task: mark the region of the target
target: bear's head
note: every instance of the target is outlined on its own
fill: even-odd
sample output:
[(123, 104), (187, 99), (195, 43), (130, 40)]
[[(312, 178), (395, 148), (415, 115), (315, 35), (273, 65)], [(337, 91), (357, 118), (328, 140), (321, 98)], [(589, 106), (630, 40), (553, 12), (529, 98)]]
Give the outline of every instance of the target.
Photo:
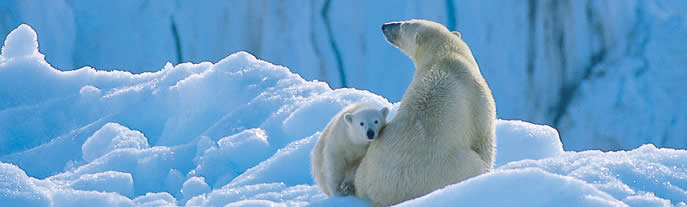
[(358, 143), (366, 143), (375, 139), (379, 134), (379, 133), (386, 123), (386, 118), (388, 114), (389, 110), (387, 107), (385, 107), (379, 110), (373, 109), (365, 109), (351, 113), (346, 113), (344, 116), (345, 121), (349, 126), (353, 133), (354, 137), (351, 137), (353, 142)]
[(446, 27), (441, 24), (427, 20), (413, 19), (413, 20), (393, 22), (386, 23), (382, 25), (382, 30), (385, 37), (388, 42), (397, 47), (411, 58), (416, 59), (423, 54), (421, 51), (435, 51), (441, 48), (449, 42), (462, 42), (460, 32), (451, 32)]

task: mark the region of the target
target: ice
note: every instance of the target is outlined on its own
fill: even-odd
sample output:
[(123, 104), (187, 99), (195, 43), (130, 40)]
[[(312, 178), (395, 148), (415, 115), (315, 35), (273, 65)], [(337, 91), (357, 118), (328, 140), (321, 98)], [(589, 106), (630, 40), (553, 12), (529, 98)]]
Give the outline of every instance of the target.
[[(138, 74), (121, 71), (104, 71), (89, 67), (66, 71), (51, 67), (37, 48), (36, 33), (28, 26), (19, 26), (6, 40), (0, 58), (0, 204), (11, 206), (340, 206), (369, 206), (370, 202), (353, 197), (327, 197), (313, 181), (310, 166), (310, 153), (323, 128), (332, 116), (349, 104), (365, 101), (379, 107), (391, 107), (389, 119), (393, 118), (401, 104), (369, 91), (349, 88), (331, 89), (326, 82), (305, 80), (285, 67), (271, 64), (245, 52), (234, 53), (216, 62), (167, 64), (158, 71)], [(566, 140), (582, 143), (594, 138), (583, 133), (578, 137), (560, 137), (558, 128), (516, 120), (500, 120), (496, 121), (496, 167), (493, 171), (444, 188), (400, 205), (452, 205), (459, 203), (468, 205), (585, 206), (687, 206), (687, 152), (646, 143), (661, 142), (676, 146), (682, 144), (676, 139), (664, 139), (660, 136), (605, 140), (604, 144), (623, 140), (625, 146), (644, 144), (639, 147), (624, 151), (565, 151)], [(678, 115), (669, 130), (677, 130), (683, 125)], [(664, 91), (652, 89), (651, 94), (667, 99)], [(638, 62), (624, 60), (617, 63), (632, 66)], [(613, 101), (599, 98), (600, 104), (608, 106)], [(629, 114), (623, 118), (629, 121), (640, 121)], [(588, 86), (582, 85), (580, 91), (592, 91)], [(642, 102), (635, 107), (643, 108), (650, 105)], [(630, 78), (633, 74), (625, 72), (623, 77)], [(593, 115), (604, 118), (601, 111)], [(652, 120), (667, 119), (662, 115)], [(598, 84), (591, 80), (584, 84)]]

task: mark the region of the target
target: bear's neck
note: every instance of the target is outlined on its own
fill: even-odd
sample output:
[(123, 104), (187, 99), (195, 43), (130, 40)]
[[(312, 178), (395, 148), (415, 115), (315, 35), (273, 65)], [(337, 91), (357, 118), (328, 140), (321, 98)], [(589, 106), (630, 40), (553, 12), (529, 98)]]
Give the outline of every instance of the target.
[(416, 68), (426, 67), (438, 62), (438, 61), (442, 59), (451, 58), (457, 56), (461, 56), (465, 58), (470, 62), (477, 64), (468, 45), (460, 39), (452, 36), (448, 37), (438, 37), (432, 38), (426, 42), (421, 46), (416, 48), (411, 58), (415, 64)]

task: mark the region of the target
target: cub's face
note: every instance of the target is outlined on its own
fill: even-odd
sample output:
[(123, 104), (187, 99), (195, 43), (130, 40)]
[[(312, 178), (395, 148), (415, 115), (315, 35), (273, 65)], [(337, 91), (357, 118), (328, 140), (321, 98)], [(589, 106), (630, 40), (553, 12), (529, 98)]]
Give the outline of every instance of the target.
[(386, 118), (388, 114), (389, 109), (385, 107), (380, 110), (370, 109), (363, 110), (356, 113), (348, 113), (344, 115), (345, 121), (349, 125), (350, 129), (356, 132), (357, 136), (352, 137), (352, 141), (356, 143), (366, 143), (373, 140), (378, 136), (380, 131), (386, 123)]
[[(419, 45), (423, 45), (425, 47), (435, 47), (430, 40), (436, 40), (448, 36), (452, 36), (449, 38), (454, 38), (453, 35), (460, 37), (460, 33), (456, 32), (450, 32), (447, 28), (440, 24), (432, 21), (414, 19), (414, 20), (391, 22), (383, 24), (382, 29), (384, 35), (387, 41), (398, 48), (411, 57), (415, 57)], [(434, 42), (440, 42), (439, 40)]]

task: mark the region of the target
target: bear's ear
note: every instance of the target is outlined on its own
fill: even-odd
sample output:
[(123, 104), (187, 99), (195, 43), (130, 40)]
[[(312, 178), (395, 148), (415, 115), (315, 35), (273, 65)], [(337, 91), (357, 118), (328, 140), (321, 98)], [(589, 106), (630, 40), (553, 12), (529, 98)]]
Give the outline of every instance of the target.
[(459, 38), (461, 38), (461, 33), (456, 31), (452, 31), (451, 33), (455, 35)]
[(353, 122), (353, 114), (349, 113), (345, 113), (347, 114), (344, 114), (344, 118), (347, 123), (350, 124)]
[(382, 116), (385, 120), (389, 112), (389, 108), (387, 107), (385, 107), (380, 110), (380, 111), (382, 115)]

